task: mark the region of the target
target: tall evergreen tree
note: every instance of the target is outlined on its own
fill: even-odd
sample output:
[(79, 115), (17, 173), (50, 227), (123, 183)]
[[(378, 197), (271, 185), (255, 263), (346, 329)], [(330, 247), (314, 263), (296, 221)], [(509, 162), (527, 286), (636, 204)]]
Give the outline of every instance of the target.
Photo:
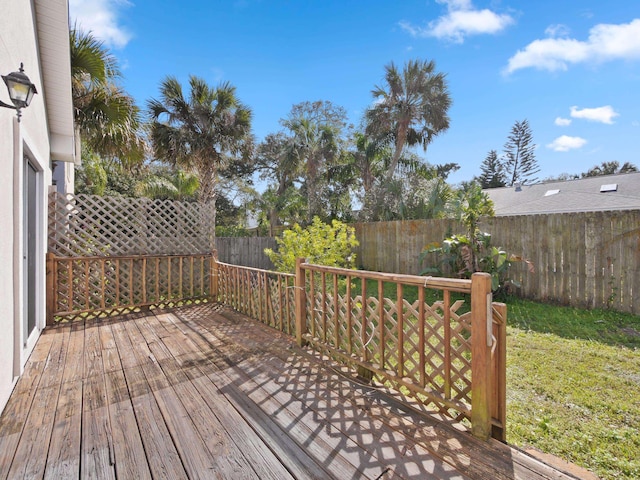
[(496, 150), (491, 150), (487, 155), (481, 165), (481, 174), (479, 178), (482, 189), (504, 187), (506, 186), (506, 179), (504, 166), (498, 157)]
[(516, 121), (504, 146), (504, 151), (506, 159), (505, 166), (508, 176), (507, 178), (508, 186), (513, 186), (516, 182), (527, 183), (534, 183), (538, 179), (533, 176), (540, 171), (535, 155), (535, 145), (532, 141), (532, 133), (528, 122), (526, 119), (522, 121)]

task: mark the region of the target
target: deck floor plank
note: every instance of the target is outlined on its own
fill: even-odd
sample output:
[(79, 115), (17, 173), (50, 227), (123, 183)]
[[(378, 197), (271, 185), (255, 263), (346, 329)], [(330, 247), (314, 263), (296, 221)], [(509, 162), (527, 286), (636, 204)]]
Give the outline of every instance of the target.
[(16, 449), (12, 466), (8, 474), (9, 478), (37, 478), (45, 468), (52, 430), (54, 425), (55, 409), (50, 406), (57, 405), (59, 396), (67, 344), (66, 339), (67, 331), (61, 331), (54, 334), (40, 373), (41, 379), (36, 389), (32, 404)]
[(49, 332), (66, 333), (67, 345), (64, 361), (59, 367), (62, 374), (62, 383), (57, 405), (55, 407), (55, 416), (45, 471), (44, 479), (70, 479), (79, 478), (80, 472), (80, 457), (83, 386), (82, 376), (84, 349), (84, 326), (80, 322), (72, 325), (60, 326)]
[(43, 332), (0, 418), (0, 478), (100, 478), (183, 479), (212, 478), (249, 479), (427, 479), (566, 480), (574, 478), (508, 445), (476, 440), (470, 434), (409, 407), (397, 393), (361, 384), (344, 368), (313, 350), (297, 348), (292, 338), (217, 305), (178, 308), (170, 312), (148, 312), (109, 319), (85, 321), (48, 328)]
[[(250, 380), (258, 383), (262, 392), (262, 398), (253, 391), (244, 392), (262, 406), (271, 399), (275, 399), (288, 408), (298, 421), (304, 420), (312, 428), (320, 426), (320, 432), (328, 432), (328, 437), (324, 437), (333, 448), (349, 458), (350, 463), (364, 474), (376, 478), (389, 468), (395, 476), (406, 478), (425, 478), (426, 473), (434, 478), (465, 478), (460, 473), (439, 458), (429, 455), (427, 464), (407, 469), (400, 453), (396, 445), (398, 439), (404, 448), (411, 438), (393, 438), (384, 445), (380, 440), (382, 433), (375, 428), (380, 425), (368, 425), (368, 419), (362, 409), (349, 408), (349, 404), (342, 398), (337, 398), (331, 390), (323, 387), (329, 377), (325, 374), (319, 383), (316, 375), (315, 382), (305, 383), (304, 378), (308, 376), (313, 366), (298, 357), (294, 359), (288, 350), (276, 349), (289, 357), (286, 362), (274, 355), (262, 356), (258, 359), (246, 359), (238, 364), (240, 371), (249, 372)], [(251, 345), (256, 339), (252, 336), (251, 340), (245, 337), (243, 344), (247, 349), (270, 341), (259, 337), (257, 344)], [(238, 347), (231, 342), (231, 355), (235, 354), (239, 356)], [(223, 350), (229, 346), (219, 339), (218, 347)], [(200, 326), (208, 330), (217, 328), (206, 324)], [(333, 400), (333, 405), (328, 405), (327, 400)], [(217, 332), (220, 337), (225, 335)], [(273, 377), (278, 378), (274, 383)]]
[(51, 439), (44, 478), (50, 480), (79, 478), (80, 472), (80, 460), (83, 382), (79, 380), (69, 382), (63, 383), (55, 413), (54, 426)]
[(158, 479), (179, 479), (188, 477), (160, 410), (145, 377), (143, 370), (137, 360), (134, 352), (136, 347), (132, 345), (123, 323), (113, 324), (112, 329), (122, 364), (126, 382), (140, 435), (145, 451), (152, 476)]
[[(214, 462), (214, 473), (220, 478), (255, 479), (260, 478), (245, 458), (242, 451), (236, 448), (233, 442), (208, 406), (210, 399), (204, 398), (187, 377), (179, 363), (165, 346), (161, 346), (159, 342), (152, 338), (149, 347), (156, 357), (162, 370), (170, 384), (173, 388), (176, 396), (183, 405), (198, 433), (203, 440)], [(279, 478), (276, 476), (271, 476), (267, 478)]]
[[(254, 381), (255, 371), (244, 372), (242, 368), (230, 367), (223, 360), (219, 365), (221, 373), (213, 372), (210, 376), (223, 390), (235, 387), (239, 390), (236, 395), (245, 395), (270, 416), (297, 441), (300, 448), (304, 448), (328, 471), (332, 478), (387, 478), (390, 467), (376, 462), (367, 463), (370, 457), (368, 452), (362, 450), (349, 438), (341, 434), (329, 424), (318, 419), (312, 410), (288, 395), (273, 395), (263, 387), (271, 381), (259, 382)], [(217, 340), (208, 330), (204, 329), (198, 332), (209, 340), (210, 348), (216, 349), (215, 344)], [(223, 355), (215, 355), (216, 359), (222, 359)]]
[[(147, 340), (153, 353), (158, 347), (156, 340), (163, 343), (166, 349), (158, 352), (156, 358), (164, 353), (170, 353), (159, 362), (182, 400), (190, 400), (190, 405), (185, 405), (214, 456), (226, 464), (221, 472), (229, 478), (244, 478), (245, 472), (255, 472), (245, 478), (275, 479), (286, 480), (293, 477), (271, 452), (264, 447), (255, 433), (249, 428), (239, 429), (228, 422), (224, 423), (219, 419), (220, 409), (215, 407), (220, 394), (207, 389), (199, 389), (193, 380), (205, 377), (198, 367), (208, 362), (205, 355), (198, 350), (182, 348), (188, 344), (188, 338), (170, 334), (161, 338), (155, 336), (159, 329), (152, 328), (159, 325), (159, 320), (149, 317), (138, 323), (142, 331), (147, 332)], [(241, 452), (242, 456), (233, 456), (234, 451)], [(226, 429), (231, 426), (231, 433)], [(262, 447), (256, 449), (256, 444)], [(246, 423), (239, 422), (247, 427)]]
[(12, 465), (25, 424), (28, 419), (38, 386), (42, 378), (42, 371), (47, 359), (55, 336), (55, 332), (47, 332), (42, 334), (32, 352), (23, 374), (17, 382), (0, 418), (0, 467), (0, 478), (6, 478)]
[(160, 366), (134, 322), (129, 322), (125, 327), (132, 343), (135, 347), (134, 352), (140, 357), (148, 356), (154, 361), (142, 363), (142, 369), (167, 427), (170, 433), (188, 476), (193, 479), (224, 478), (218, 475), (219, 469), (215, 458), (213, 458), (190, 416)]
[(127, 478), (144, 480), (152, 478), (136, 419), (133, 406), (129, 394), (123, 370), (114, 370), (106, 374), (106, 387), (109, 416), (112, 430), (115, 466), (117, 478)]
[(255, 382), (251, 378), (220, 360), (222, 358), (213, 346), (216, 341), (208, 331), (202, 329), (199, 333), (209, 339), (208, 347), (203, 351), (212, 351), (218, 353), (212, 356), (213, 363), (217, 365), (217, 370), (209, 371), (209, 377), (225, 393), (231, 389), (233, 393), (230, 397), (234, 403), (239, 397), (246, 397), (254, 402), (249, 404), (250, 412), (242, 412), (249, 415), (255, 415), (255, 410), (260, 409), (278, 423), (281, 429), (285, 430), (289, 436), (297, 441), (297, 448), (306, 450), (323, 466), (328, 478), (388, 478), (385, 474), (385, 468), (376, 468), (374, 472), (365, 472), (360, 468), (362, 462), (350, 460), (348, 449), (343, 449), (335, 444), (330, 427), (320, 423), (310, 417), (306, 417), (308, 410), (301, 413), (297, 406), (291, 406), (288, 401), (280, 402), (269, 397), (260, 385)]

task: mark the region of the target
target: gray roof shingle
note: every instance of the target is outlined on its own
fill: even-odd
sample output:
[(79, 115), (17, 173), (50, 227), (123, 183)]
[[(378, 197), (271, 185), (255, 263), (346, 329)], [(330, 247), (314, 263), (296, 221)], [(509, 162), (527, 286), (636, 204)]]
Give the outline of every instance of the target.
[[(519, 191), (514, 187), (508, 187), (485, 190), (493, 202), (496, 216), (528, 215), (539, 214), (640, 209), (640, 172), (584, 178), (567, 181), (550, 182), (531, 185), (523, 185)], [(601, 192), (602, 185), (617, 185), (617, 189), (613, 191)]]

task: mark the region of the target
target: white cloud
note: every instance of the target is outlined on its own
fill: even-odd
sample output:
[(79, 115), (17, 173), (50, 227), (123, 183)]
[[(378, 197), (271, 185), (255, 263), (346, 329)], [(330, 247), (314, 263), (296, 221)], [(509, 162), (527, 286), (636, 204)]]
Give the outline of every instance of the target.
[(640, 58), (640, 19), (635, 19), (627, 24), (600, 24), (593, 27), (590, 31), (588, 39), (584, 41), (568, 38), (555, 38), (558, 32), (555, 26), (549, 27), (546, 32), (553, 35), (549, 38), (535, 40), (510, 58), (504, 72), (508, 74), (522, 68), (534, 68), (551, 71), (566, 70), (569, 65), (586, 62), (602, 62), (620, 59), (631, 60)]
[(434, 37), (460, 43), (464, 41), (465, 36), (483, 34), (496, 34), (515, 22), (513, 18), (506, 14), (498, 14), (488, 9), (481, 10), (474, 8), (470, 0), (438, 0), (438, 3), (447, 5), (448, 13), (431, 22), (425, 27), (417, 27), (407, 22), (401, 22), (399, 26), (415, 37)]
[(554, 24), (556, 25), (551, 25), (545, 29), (545, 34), (549, 37), (564, 37), (568, 36), (570, 32), (569, 28), (565, 25), (561, 24)]
[(571, 117), (576, 118), (585, 119), (590, 121), (599, 122), (607, 124), (613, 124), (613, 118), (614, 118), (620, 115), (610, 106), (608, 105), (603, 107), (578, 109), (575, 105), (570, 108), (570, 113)]
[(125, 28), (118, 24), (118, 13), (121, 8), (131, 5), (127, 0), (70, 0), (69, 5), (70, 15), (73, 26), (74, 22), (80, 28), (86, 32), (91, 31), (96, 38), (103, 41), (106, 45), (118, 48), (123, 48), (128, 43), (132, 36)]
[(549, 144), (547, 144), (547, 148), (549, 148), (557, 152), (565, 152), (574, 149), (579, 149), (587, 143), (587, 140), (580, 137), (574, 137), (562, 135)]
[(572, 121), (573, 120), (565, 118), (559, 117), (557, 117), (554, 122), (556, 126), (567, 126), (571, 125)]

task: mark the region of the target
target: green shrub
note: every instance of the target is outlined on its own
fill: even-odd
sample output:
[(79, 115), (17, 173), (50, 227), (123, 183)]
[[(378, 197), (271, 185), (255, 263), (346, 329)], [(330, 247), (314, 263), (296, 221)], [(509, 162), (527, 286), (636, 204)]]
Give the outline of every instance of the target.
[(314, 217), (312, 224), (305, 228), (295, 224), (291, 229), (284, 231), (281, 238), (275, 238), (278, 245), (277, 253), (271, 249), (265, 249), (265, 253), (271, 260), (278, 271), (294, 273), (296, 258), (305, 258), (308, 263), (347, 268), (355, 268), (355, 255), (352, 250), (359, 244), (355, 236), (355, 229), (337, 220), (333, 220), (331, 224), (325, 224), (318, 217)]
[(472, 241), (468, 235), (453, 235), (445, 239), (442, 244), (431, 244), (420, 254), (419, 261), (424, 264), (426, 260), (436, 254), (438, 255), (435, 266), (429, 266), (420, 273), (423, 275), (452, 276), (460, 278), (470, 278), (474, 272), (485, 272), (491, 274), (492, 284), (492, 290), (496, 293), (507, 293), (511, 287), (520, 287), (519, 283), (514, 280), (508, 278), (508, 270), (513, 262), (526, 262), (530, 271), (534, 271), (531, 262), (513, 254), (509, 255), (502, 248), (491, 245), (491, 235), (485, 232), (477, 231)]

